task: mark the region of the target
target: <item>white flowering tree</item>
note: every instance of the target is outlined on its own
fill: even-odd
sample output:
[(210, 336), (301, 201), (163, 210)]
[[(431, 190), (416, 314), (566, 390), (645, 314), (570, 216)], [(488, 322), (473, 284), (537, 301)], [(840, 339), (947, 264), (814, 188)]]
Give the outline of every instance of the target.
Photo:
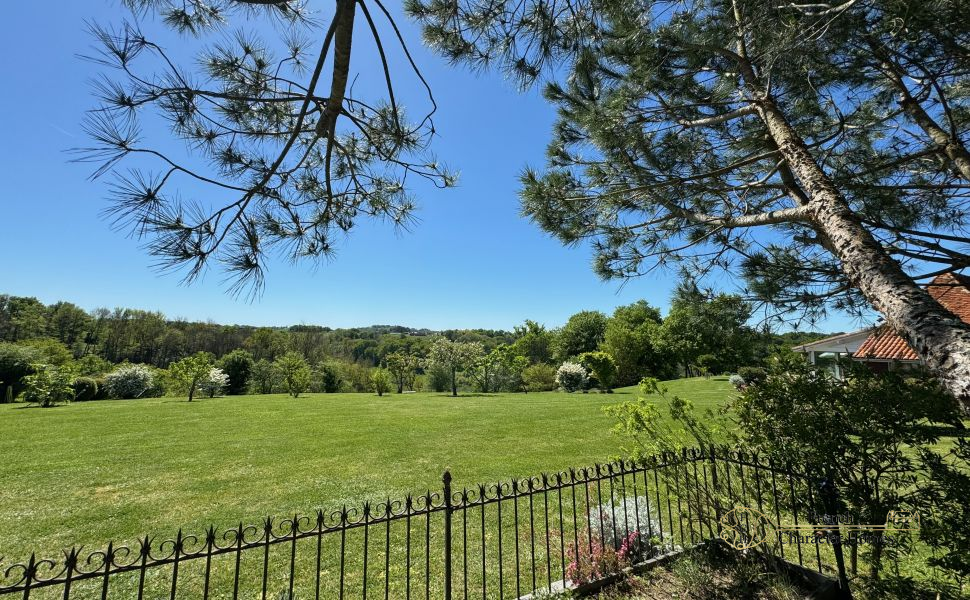
[(452, 396), (457, 396), (457, 374), (473, 366), (484, 354), (483, 345), (477, 342), (457, 342), (441, 337), (433, 343), (430, 354), (430, 363), (434, 366), (438, 366), (450, 373)]
[(212, 398), (218, 395), (222, 395), (229, 386), (229, 375), (219, 368), (213, 367), (209, 369), (207, 377), (199, 382), (199, 391), (208, 397)]

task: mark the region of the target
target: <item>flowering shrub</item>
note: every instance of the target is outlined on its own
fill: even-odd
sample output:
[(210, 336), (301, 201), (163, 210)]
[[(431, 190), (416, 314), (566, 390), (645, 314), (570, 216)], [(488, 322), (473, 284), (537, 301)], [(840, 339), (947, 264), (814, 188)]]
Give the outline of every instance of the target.
[(634, 563), (674, 550), (671, 536), (665, 533), (661, 536), (661, 527), (657, 520), (651, 518), (649, 507), (651, 503), (646, 496), (626, 497), (616, 505), (609, 503), (592, 508), (589, 512), (589, 522), (593, 529), (593, 535), (603, 537), (606, 544), (618, 550), (625, 544), (636, 543), (628, 550)]
[(580, 585), (601, 579), (609, 575), (618, 573), (633, 563), (630, 554), (630, 549), (636, 541), (632, 539), (627, 544), (623, 544), (619, 550), (608, 544), (604, 544), (594, 536), (592, 540), (588, 537), (581, 539), (578, 548), (574, 544), (570, 550), (571, 562), (567, 565), (566, 577), (575, 584)]
[(129, 399), (143, 397), (154, 385), (154, 376), (150, 367), (143, 365), (124, 365), (105, 376), (105, 385), (108, 391), (108, 396), (112, 398)]
[(214, 367), (210, 369), (207, 377), (199, 382), (199, 388), (202, 393), (211, 398), (223, 394), (228, 387), (229, 383), (229, 376), (221, 369)]
[(588, 380), (588, 374), (586, 368), (577, 363), (566, 361), (558, 369), (556, 373), (556, 384), (566, 392), (574, 392), (585, 388)]
[(729, 381), (737, 390), (741, 390), (745, 388), (747, 384), (745, 380), (740, 375), (736, 374), (729, 375)]

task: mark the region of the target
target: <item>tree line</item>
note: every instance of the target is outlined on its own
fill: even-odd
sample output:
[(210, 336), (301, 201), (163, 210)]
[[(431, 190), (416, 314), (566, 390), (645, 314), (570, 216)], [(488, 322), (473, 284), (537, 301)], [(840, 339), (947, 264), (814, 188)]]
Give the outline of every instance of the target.
[(224, 391), (231, 394), (293, 392), (322, 392), (425, 389), (431, 391), (539, 391), (575, 387), (557, 381), (557, 368), (567, 362), (581, 363), (590, 376), (581, 387), (628, 386), (647, 376), (667, 379), (690, 374), (735, 372), (739, 367), (759, 364), (778, 351), (821, 335), (792, 332), (781, 334), (760, 331), (748, 325), (752, 307), (737, 295), (707, 293), (684, 283), (675, 292), (667, 315), (643, 300), (616, 308), (611, 315), (592, 310), (580, 311), (556, 329), (529, 319), (511, 331), (477, 329), (436, 331), (384, 325), (336, 329), (320, 326), (260, 327), (167, 319), (161, 312), (126, 308), (85, 310), (67, 301), (46, 305), (35, 298), (0, 295), (0, 379), (17, 397), (24, 388), (24, 378), (38, 369), (32, 365), (71, 366), (75, 376), (98, 378), (116, 370), (116, 364), (147, 365), (159, 374), (151, 384), (142, 371), (128, 373), (133, 379), (122, 398), (186, 388), (176, 375), (189, 369), (192, 390), (214, 368), (227, 377)]

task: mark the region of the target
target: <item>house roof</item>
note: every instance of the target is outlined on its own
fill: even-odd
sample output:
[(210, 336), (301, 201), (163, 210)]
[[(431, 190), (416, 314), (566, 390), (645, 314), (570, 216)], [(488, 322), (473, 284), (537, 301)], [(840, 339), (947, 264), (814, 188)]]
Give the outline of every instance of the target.
[(793, 352), (805, 353), (814, 352), (822, 353), (827, 352), (854, 353), (874, 329), (868, 328), (847, 333), (839, 334), (804, 344), (792, 347)]
[[(863, 360), (916, 362), (920, 360), (918, 355), (907, 342), (887, 325), (882, 325), (871, 334), (854, 353), (853, 358)], [(936, 276), (927, 286), (927, 292), (945, 308), (966, 323), (970, 323), (970, 277), (961, 274), (950, 273)]]

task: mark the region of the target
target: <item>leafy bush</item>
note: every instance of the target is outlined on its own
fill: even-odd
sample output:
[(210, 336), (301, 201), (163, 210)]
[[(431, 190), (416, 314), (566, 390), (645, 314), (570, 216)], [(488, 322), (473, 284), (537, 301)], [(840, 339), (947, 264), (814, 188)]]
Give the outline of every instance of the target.
[(95, 354), (87, 354), (78, 359), (74, 363), (79, 376), (86, 377), (101, 375), (111, 371), (114, 366), (112, 363)]
[(739, 374), (733, 374), (729, 376), (729, 382), (738, 390), (743, 389), (747, 384), (746, 380)]
[(450, 370), (443, 366), (435, 364), (431, 364), (425, 370), (426, 380), (426, 384), (429, 389), (434, 392), (443, 392), (448, 390), (451, 384), (451, 375)]
[(588, 380), (588, 374), (585, 367), (577, 363), (566, 361), (557, 369), (555, 380), (558, 386), (567, 392), (574, 392), (585, 388)]
[(537, 363), (524, 369), (521, 376), (525, 390), (528, 392), (536, 392), (551, 391), (556, 389), (556, 369), (551, 365), (544, 363)]
[(24, 378), (24, 388), (23, 397), (26, 402), (38, 404), (43, 407), (48, 407), (65, 402), (70, 402), (74, 395), (72, 384), (75, 376), (74, 371), (68, 367), (43, 364), (34, 364), (32, 373)]
[(149, 396), (145, 395), (154, 388), (155, 378), (151, 368), (146, 365), (136, 364), (137, 365), (127, 364), (119, 367), (105, 376), (105, 386), (107, 390), (108, 397), (119, 399), (131, 399)]
[(387, 370), (380, 368), (374, 369), (371, 375), (371, 382), (374, 390), (378, 396), (382, 396), (390, 390), (391, 382), (391, 375)]
[(228, 378), (228, 382), (226, 386), (226, 393), (233, 395), (245, 394), (248, 386), (249, 379), (251, 375), (255, 364), (251, 353), (245, 350), (237, 349), (225, 355), (218, 361), (217, 366), (225, 373)]
[(229, 375), (219, 368), (211, 367), (206, 377), (199, 382), (199, 390), (208, 397), (212, 398), (218, 395), (222, 395), (228, 388), (230, 384), (230, 379)]
[(16, 398), (23, 390), (24, 386), (23, 378), (33, 372), (33, 364), (44, 362), (42, 353), (36, 349), (23, 346), (16, 344), (0, 342), (0, 380), (4, 385), (12, 387), (12, 397)]
[(366, 366), (355, 362), (353, 363), (344, 363), (341, 365), (342, 379), (342, 389), (352, 392), (363, 393), (371, 391), (370, 369)]
[(763, 382), (767, 375), (766, 369), (759, 367), (742, 367), (738, 369), (738, 374), (747, 385), (756, 385)]
[(611, 356), (605, 352), (599, 351), (594, 352), (588, 352), (580, 355), (579, 360), (584, 367), (593, 373), (597, 381), (598, 387), (603, 391), (610, 393), (617, 374), (617, 367), (615, 362)]
[(80, 402), (93, 400), (98, 396), (99, 388), (98, 381), (91, 377), (82, 377), (75, 378), (72, 385), (74, 396), (74, 400)]
[(340, 391), (342, 381), (340, 369), (337, 364), (330, 362), (322, 362), (313, 369), (313, 378), (311, 384), (310, 390), (316, 393), (336, 393)]

